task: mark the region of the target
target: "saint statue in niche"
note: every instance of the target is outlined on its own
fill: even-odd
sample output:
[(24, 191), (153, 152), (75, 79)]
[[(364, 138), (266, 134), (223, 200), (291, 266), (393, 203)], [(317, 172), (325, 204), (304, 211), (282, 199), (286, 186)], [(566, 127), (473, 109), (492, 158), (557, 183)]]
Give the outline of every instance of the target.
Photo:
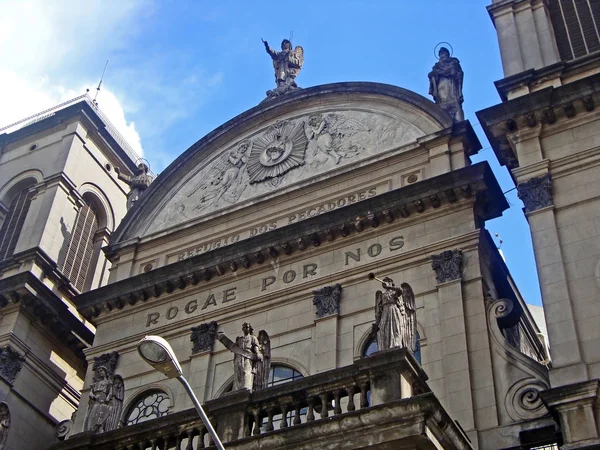
[(417, 333), (416, 320), (416, 310), (413, 290), (408, 283), (402, 283), (400, 288), (396, 287), (393, 280), (388, 277), (386, 277), (381, 280), (384, 291), (376, 291), (376, 318), (374, 327), (376, 331), (377, 341), (379, 350), (383, 350), (395, 347), (406, 347), (413, 351), (416, 349), (416, 337)]
[(435, 102), (443, 108), (456, 122), (464, 120), (464, 113), (462, 108), (463, 98), (463, 72), (458, 59), (450, 56), (450, 51), (445, 47), (441, 47), (438, 54), (439, 58), (438, 62), (434, 65), (432, 70), (428, 75), (430, 83), (429, 94), (433, 96)]
[(270, 339), (266, 331), (260, 330), (258, 338), (253, 334), (253, 329), (250, 323), (245, 322), (242, 326), (243, 335), (236, 338), (235, 343), (221, 332), (217, 332), (217, 339), (229, 350), (234, 353), (234, 379), (233, 390), (244, 389), (248, 389), (252, 391), (263, 389), (267, 386), (271, 360)]
[(304, 61), (304, 51), (301, 46), (297, 46), (293, 50), (291, 41), (285, 38), (281, 44), (281, 51), (277, 51), (271, 48), (267, 41), (262, 40), (266, 51), (272, 59), (275, 75), (276, 89), (267, 91), (267, 98), (279, 96), (293, 90), (299, 89), (295, 81), (295, 79), (300, 72)]

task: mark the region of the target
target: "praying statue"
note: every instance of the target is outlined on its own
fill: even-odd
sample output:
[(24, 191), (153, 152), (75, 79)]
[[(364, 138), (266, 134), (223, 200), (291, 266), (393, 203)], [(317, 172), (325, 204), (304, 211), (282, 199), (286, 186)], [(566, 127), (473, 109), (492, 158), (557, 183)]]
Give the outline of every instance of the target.
[(221, 332), (217, 332), (217, 339), (229, 350), (234, 354), (234, 379), (233, 390), (244, 389), (248, 389), (254, 391), (262, 389), (267, 386), (271, 360), (270, 339), (266, 331), (260, 330), (258, 338), (253, 334), (253, 329), (250, 323), (245, 322), (242, 326), (243, 335), (236, 338), (235, 343)]
[(443, 108), (452, 118), (456, 122), (464, 120), (464, 113), (462, 108), (463, 98), (463, 72), (458, 59), (450, 56), (449, 50), (445, 47), (441, 47), (438, 54), (439, 58), (438, 62), (434, 65), (432, 70), (428, 75), (430, 83), (429, 94), (433, 96), (435, 102)]
[(416, 319), (416, 311), (414, 294), (412, 289), (408, 283), (402, 283), (400, 288), (396, 287), (393, 280), (386, 276), (382, 281), (383, 292), (378, 290), (376, 293), (376, 309), (375, 313), (376, 317), (374, 328), (376, 331), (378, 350), (384, 350), (396, 347), (406, 347), (413, 351), (416, 347), (417, 326)]
[(267, 41), (262, 40), (266, 51), (272, 59), (275, 73), (276, 89), (267, 91), (267, 97), (275, 97), (286, 93), (293, 90), (299, 89), (295, 81), (295, 79), (300, 72), (304, 61), (304, 51), (301, 46), (297, 46), (293, 50), (291, 41), (285, 38), (281, 44), (281, 51), (277, 51), (271, 48)]

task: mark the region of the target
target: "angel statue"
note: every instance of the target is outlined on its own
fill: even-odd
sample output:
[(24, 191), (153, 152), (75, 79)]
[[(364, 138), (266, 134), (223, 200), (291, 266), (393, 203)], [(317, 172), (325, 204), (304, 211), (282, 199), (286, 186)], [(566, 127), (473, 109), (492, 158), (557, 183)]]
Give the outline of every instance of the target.
[(464, 113), (462, 108), (463, 98), (463, 72), (458, 59), (450, 56), (450, 51), (445, 47), (441, 47), (438, 54), (439, 58), (438, 62), (433, 66), (432, 70), (428, 75), (430, 83), (429, 94), (433, 96), (435, 102), (443, 108), (452, 118), (456, 122), (464, 120)]
[(416, 311), (414, 294), (412, 289), (408, 283), (402, 283), (400, 288), (396, 287), (393, 280), (388, 277), (386, 277), (381, 280), (384, 291), (376, 291), (376, 318), (374, 327), (376, 330), (378, 349), (383, 350), (395, 347), (406, 347), (413, 351), (415, 350), (417, 333), (416, 322)]
[(127, 198), (127, 209), (131, 208), (135, 202), (139, 200), (144, 191), (149, 187), (153, 180), (153, 176), (149, 174), (149, 165), (142, 160), (137, 166), (138, 170), (138, 174), (132, 177), (123, 174), (118, 167), (114, 167), (119, 180), (123, 181), (130, 186), (130, 191)]
[(121, 375), (111, 375), (110, 371), (107, 366), (102, 365), (94, 368), (95, 373), (94, 380), (89, 396), (88, 410), (84, 428), (85, 431), (93, 431), (96, 433), (100, 433), (118, 428), (120, 419), (124, 394), (124, 384)]
[(260, 330), (258, 339), (253, 333), (253, 329), (250, 323), (245, 322), (242, 326), (243, 336), (237, 337), (235, 343), (221, 332), (217, 332), (217, 339), (229, 350), (234, 354), (234, 381), (233, 390), (246, 389), (253, 391), (264, 389), (267, 385), (270, 368), (271, 355), (270, 344), (270, 338), (266, 331)]
[(293, 50), (291, 41), (285, 38), (281, 44), (281, 51), (277, 51), (271, 48), (267, 41), (262, 40), (266, 51), (272, 59), (275, 72), (276, 89), (267, 91), (267, 97), (275, 97), (286, 93), (292, 90), (299, 89), (295, 81), (295, 79), (300, 72), (304, 61), (304, 51), (301, 46), (297, 46)]

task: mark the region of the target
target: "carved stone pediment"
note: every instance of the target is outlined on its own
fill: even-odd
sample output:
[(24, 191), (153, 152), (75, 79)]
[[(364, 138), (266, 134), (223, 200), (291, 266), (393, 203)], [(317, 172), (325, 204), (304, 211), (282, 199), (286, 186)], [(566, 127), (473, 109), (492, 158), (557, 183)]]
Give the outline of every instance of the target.
[(216, 338), (218, 326), (217, 321), (210, 321), (212, 322), (202, 324), (191, 329), (192, 333), (190, 339), (193, 343), (192, 354), (208, 351), (211, 351)]
[(23, 363), (24, 359), (19, 353), (14, 350), (9, 346), (0, 349), (0, 377), (7, 382), (12, 384), (15, 380), (18, 373), (22, 368)]

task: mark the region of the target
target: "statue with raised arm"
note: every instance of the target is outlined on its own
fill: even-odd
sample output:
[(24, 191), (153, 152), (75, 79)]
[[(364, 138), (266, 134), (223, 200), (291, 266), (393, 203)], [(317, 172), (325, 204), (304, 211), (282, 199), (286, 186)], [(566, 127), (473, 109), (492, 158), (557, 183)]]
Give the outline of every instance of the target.
[(438, 62), (434, 65), (432, 70), (428, 75), (430, 83), (429, 94), (433, 96), (435, 102), (443, 108), (452, 118), (456, 122), (464, 120), (464, 113), (462, 108), (463, 98), (463, 78), (464, 74), (457, 58), (451, 57), (449, 50), (445, 47), (441, 47), (438, 54), (439, 58)]
[(375, 326), (378, 346), (378, 350), (383, 350), (395, 347), (407, 347), (414, 352), (416, 345), (417, 326), (416, 319), (416, 310), (413, 290), (408, 283), (402, 283), (400, 288), (396, 287), (393, 280), (386, 276), (381, 282), (384, 290), (376, 292), (376, 315)]
[(293, 50), (291, 41), (285, 38), (281, 44), (281, 51), (277, 51), (271, 48), (267, 41), (262, 40), (266, 51), (272, 59), (275, 73), (276, 89), (267, 91), (267, 97), (275, 97), (286, 93), (292, 90), (299, 89), (295, 80), (301, 69), (304, 61), (304, 49), (300, 46), (296, 46)]
[(250, 323), (245, 322), (242, 326), (243, 335), (236, 338), (235, 343), (221, 332), (217, 332), (217, 339), (229, 350), (234, 354), (234, 379), (233, 390), (246, 389), (253, 391), (264, 388), (267, 384), (270, 366), (270, 340), (268, 335), (263, 329), (259, 333), (259, 340), (253, 333), (253, 329)]
[(121, 173), (118, 167), (114, 168), (120, 181), (123, 181), (130, 186), (131, 189), (128, 195), (127, 204), (127, 209), (130, 209), (136, 201), (138, 201), (143, 192), (149, 187), (153, 180), (153, 177), (149, 173), (149, 167), (145, 162), (141, 162), (137, 165), (138, 171), (138, 175), (131, 177)]

